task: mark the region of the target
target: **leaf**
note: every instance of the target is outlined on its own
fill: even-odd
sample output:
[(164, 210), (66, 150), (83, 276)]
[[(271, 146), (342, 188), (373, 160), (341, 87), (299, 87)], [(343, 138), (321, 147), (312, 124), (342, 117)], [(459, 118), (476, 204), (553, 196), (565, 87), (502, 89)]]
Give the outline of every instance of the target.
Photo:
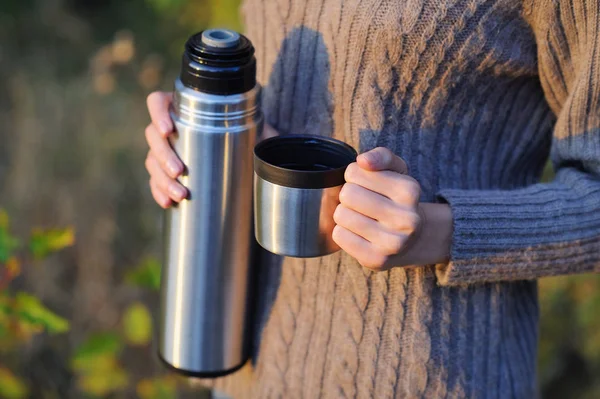
[(110, 332), (104, 332), (102, 333), (96, 333), (90, 336), (79, 346), (71, 360), (71, 365), (73, 369), (78, 376), (77, 385), (83, 391), (89, 394), (97, 396), (104, 397), (110, 393), (125, 388), (128, 384), (128, 376), (119, 363), (117, 358), (123, 346), (121, 338), (118, 334)]
[(72, 359), (72, 367), (76, 370), (80, 370), (89, 369), (91, 364), (92, 366), (103, 356), (115, 356), (119, 354), (122, 348), (122, 342), (120, 336), (115, 333), (95, 333), (79, 346)]
[(24, 292), (20, 292), (16, 294), (13, 303), (13, 313), (20, 323), (34, 327), (42, 327), (48, 332), (52, 334), (65, 332), (69, 330), (69, 322), (65, 319), (57, 315), (48, 309), (41, 303), (39, 299), (34, 296)]
[(9, 218), (6, 212), (2, 209), (0, 209), (0, 263), (4, 263), (8, 261), (12, 255), (12, 253), (21, 245), (18, 239), (10, 234), (9, 230), (10, 226), (9, 222)]
[(172, 12), (180, 7), (184, 4), (186, 0), (146, 0), (150, 5), (160, 12)]
[(125, 312), (123, 318), (123, 326), (124, 334), (129, 343), (133, 345), (137, 345), (141, 346), (146, 345), (150, 342), (152, 333), (152, 319), (150, 313), (145, 305), (139, 302), (136, 302), (128, 307)]
[(21, 267), (20, 260), (13, 256), (6, 261), (5, 267), (7, 271), (9, 279), (12, 279), (18, 276), (21, 272)]
[(49, 255), (62, 249), (73, 245), (75, 240), (74, 229), (71, 227), (63, 229), (55, 229), (43, 230), (35, 227), (32, 231), (29, 243), (29, 248), (31, 252), (36, 259), (41, 259)]
[(9, 308), (7, 303), (8, 297), (0, 293), (0, 352), (4, 346), (7, 342), (13, 336), (10, 334), (9, 325), (10, 320), (9, 315)]
[(28, 394), (28, 390), (26, 385), (8, 369), (0, 367), (0, 397), (8, 399), (15, 399), (26, 398)]
[(142, 399), (170, 399), (176, 397), (177, 381), (173, 376), (164, 376), (162, 377), (148, 379), (144, 379), (138, 382), (136, 389), (137, 395)]
[(158, 291), (160, 289), (161, 271), (161, 265), (155, 258), (147, 258), (138, 266), (134, 269), (128, 272), (125, 276), (125, 281), (129, 284)]
[(0, 229), (8, 229), (9, 227), (9, 222), (10, 220), (7, 213), (4, 209), (0, 209)]
[(91, 361), (85, 363), (85, 367), (76, 370), (78, 375), (77, 386), (86, 393), (97, 396), (104, 397), (110, 393), (128, 387), (129, 376), (119, 363), (114, 353), (104, 353), (98, 355)]
[(9, 333), (7, 320), (0, 315), (0, 342), (4, 339), (8, 338), (8, 335)]

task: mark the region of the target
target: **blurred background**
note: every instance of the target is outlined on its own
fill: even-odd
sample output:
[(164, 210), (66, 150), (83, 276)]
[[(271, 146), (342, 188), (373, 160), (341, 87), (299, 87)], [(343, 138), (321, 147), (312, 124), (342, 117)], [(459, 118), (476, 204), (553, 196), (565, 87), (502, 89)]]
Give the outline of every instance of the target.
[[(152, 340), (158, 301), (161, 211), (151, 200), (144, 163), (147, 150), (142, 131), (148, 122), (145, 99), (155, 89), (169, 90), (177, 73), (183, 43), (189, 34), (208, 27), (224, 27), (241, 30), (237, 0), (4, 0), (0, 1), (0, 201), (0, 398), (117, 398), (168, 399), (178, 397), (202, 397), (201, 387), (167, 373), (157, 360)], [(542, 317), (539, 362), (541, 392), (544, 398), (600, 398), (600, 274), (541, 280)]]

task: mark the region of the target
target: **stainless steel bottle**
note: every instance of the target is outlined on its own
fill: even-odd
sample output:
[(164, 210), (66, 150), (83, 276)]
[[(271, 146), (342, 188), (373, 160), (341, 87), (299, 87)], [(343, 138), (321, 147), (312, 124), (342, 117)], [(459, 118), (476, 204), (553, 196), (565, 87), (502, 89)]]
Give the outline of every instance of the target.
[(165, 256), (161, 284), (161, 314), (159, 328), (159, 356), (170, 367), (184, 374), (202, 377), (215, 377), (231, 373), (241, 367), (249, 357), (249, 294), (253, 245), (252, 212), (253, 150), (257, 135), (262, 131), (263, 119), (259, 106), (261, 90), (255, 79), (256, 64), (253, 46), (246, 37), (230, 30), (207, 30), (192, 36), (186, 43), (181, 74), (175, 83), (174, 100), (171, 112), (177, 131), (171, 140), (171, 144), (187, 168), (180, 181), (191, 193), (188, 198), (166, 212), (165, 225)]

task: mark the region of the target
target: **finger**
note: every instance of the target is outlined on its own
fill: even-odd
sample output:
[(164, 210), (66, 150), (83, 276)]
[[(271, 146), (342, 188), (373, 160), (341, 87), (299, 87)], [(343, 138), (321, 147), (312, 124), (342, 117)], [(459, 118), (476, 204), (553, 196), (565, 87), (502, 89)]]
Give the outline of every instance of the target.
[(349, 208), (366, 216), (379, 221), (383, 221), (393, 217), (394, 213), (398, 211), (398, 207), (389, 199), (381, 195), (353, 183), (345, 183), (342, 188), (339, 195), (340, 203)]
[(397, 233), (401, 232), (407, 234), (411, 234), (414, 224), (420, 222), (415, 217), (414, 209), (402, 206), (379, 194), (373, 192), (361, 186), (351, 183), (345, 183), (340, 192), (340, 203), (353, 210), (368, 217), (376, 220), (389, 230)]
[(382, 147), (378, 147), (374, 149), (359, 155), (357, 158), (357, 162), (362, 169), (373, 171), (379, 171), (388, 170), (403, 174), (408, 174), (408, 168), (404, 160), (392, 153), (389, 149)]
[(362, 266), (379, 271), (385, 264), (387, 257), (376, 250), (371, 243), (358, 235), (339, 225), (336, 225), (332, 233), (332, 238), (340, 247), (342, 249), (359, 262)]
[(153, 155), (159, 162), (162, 167), (170, 177), (175, 178), (179, 176), (183, 172), (184, 168), (183, 164), (168, 142), (168, 140), (159, 133), (154, 124), (149, 124), (145, 131), (146, 139)]
[(169, 197), (176, 202), (179, 202), (187, 197), (188, 192), (186, 188), (178, 182), (167, 175), (161, 167), (158, 161), (151, 155), (147, 157), (146, 163), (146, 167), (157, 187), (161, 192)]
[(153, 179), (150, 179), (150, 187), (152, 195), (157, 204), (163, 208), (167, 208), (171, 206), (172, 203), (170, 197), (157, 188), (156, 184)]
[(394, 255), (400, 253), (408, 237), (403, 234), (396, 234), (390, 231), (378, 222), (340, 204), (335, 211), (333, 217), (336, 224), (343, 227), (368, 241), (382, 253), (386, 255)]
[(157, 91), (150, 94), (147, 98), (147, 107), (153, 124), (156, 125), (162, 136), (165, 137), (173, 131), (173, 124), (169, 112), (169, 107), (172, 101), (173, 96), (172, 93), (166, 92), (159, 92)]
[(379, 171), (375, 172), (366, 170), (359, 167), (357, 163), (352, 163), (347, 168), (345, 172), (345, 181), (359, 185), (367, 189), (380, 194), (399, 204), (409, 207), (413, 207), (418, 203), (421, 194), (421, 190), (420, 186), (416, 180), (409, 176), (392, 171)]

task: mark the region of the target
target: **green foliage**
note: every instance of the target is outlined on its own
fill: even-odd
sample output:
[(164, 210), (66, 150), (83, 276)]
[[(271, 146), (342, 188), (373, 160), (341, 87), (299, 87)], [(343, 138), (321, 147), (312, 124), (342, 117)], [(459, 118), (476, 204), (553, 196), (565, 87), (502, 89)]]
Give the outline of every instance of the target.
[(129, 375), (120, 364), (117, 355), (110, 353), (97, 354), (92, 361), (78, 362), (72, 366), (77, 374), (77, 386), (81, 391), (94, 396), (100, 397), (104, 397), (109, 394), (127, 387), (129, 383)]
[[(25, 292), (12, 293), (8, 289), (11, 283), (21, 272), (22, 264), (26, 262), (29, 255), (33, 255), (37, 260), (74, 243), (74, 234), (72, 229), (54, 230), (50, 233), (43, 233), (39, 230), (34, 230), (34, 236), (38, 237), (39, 249), (43, 245), (45, 250), (36, 252), (31, 247), (29, 252), (21, 252), (20, 240), (10, 232), (10, 221), (6, 212), (0, 208), (0, 350), (6, 350), (29, 340), (35, 335), (45, 332), (51, 334), (63, 333), (69, 330), (69, 322), (49, 309), (35, 296)], [(68, 241), (65, 238), (64, 230), (69, 232)], [(6, 382), (7, 386), (13, 386)]]
[[(34, 259), (39, 260), (54, 252), (73, 244), (74, 240), (74, 233), (72, 229), (43, 231), (38, 229), (33, 231), (29, 252), (21, 252), (20, 240), (10, 232), (10, 221), (6, 212), (0, 208), (0, 350), (5, 351), (13, 350), (20, 344), (29, 341), (33, 336), (45, 332), (52, 334), (64, 333), (69, 330), (69, 322), (45, 307), (37, 297), (25, 292), (18, 292), (14, 294), (9, 291), (10, 284), (21, 272), (22, 264), (26, 262), (29, 255), (33, 255)], [(8, 399), (16, 399), (28, 397), (29, 393), (26, 384), (17, 377), (7, 368), (0, 366), (0, 397)]]
[(9, 304), (10, 314), (15, 317), (16, 321), (21, 325), (23, 329), (31, 331), (39, 331), (44, 330), (51, 334), (63, 333), (69, 330), (69, 322), (63, 318), (57, 315), (48, 309), (41, 303), (39, 299), (32, 295), (24, 292), (18, 292)]
[(15, 250), (19, 248), (20, 242), (17, 238), (12, 235), (9, 230), (10, 226), (8, 215), (6, 213), (3, 209), (0, 209), (0, 263), (7, 262), (12, 255)]
[(167, 12), (173, 13), (179, 10), (186, 4), (187, 0), (146, 0), (148, 4), (157, 10), (157, 11), (162, 13)]
[[(46, 169), (50, 172), (31, 175), (33, 169), (24, 169), (32, 188), (42, 182), (48, 188), (57, 179), (74, 201), (65, 203), (62, 215), (76, 214), (83, 226), (92, 244), (99, 236), (111, 238), (104, 228), (97, 228), (91, 215), (98, 210), (97, 204), (110, 204), (112, 215), (119, 220), (119, 244), (110, 247), (116, 268), (119, 260), (140, 252), (156, 235), (153, 221), (148, 222), (149, 197), (142, 198), (133, 181), (137, 181), (145, 147), (142, 134), (123, 135), (123, 131), (142, 131), (147, 119), (144, 98), (153, 89), (169, 90), (178, 70), (183, 43), (189, 34), (208, 27), (224, 27), (241, 30), (237, 0), (196, 0), (63, 1), (1, 0), (0, 6), (0, 32), (15, 39), (6, 41), (0, 70), (10, 84), (0, 97), (7, 107), (7, 138), (33, 126), (44, 126), (43, 136), (21, 141), (14, 153), (34, 154), (37, 170)], [(540, 280), (541, 309), (540, 380), (546, 398), (600, 398), (600, 384), (579, 379), (583, 375), (600, 376), (599, 276), (576, 276)], [(60, 341), (83, 340), (68, 359), (79, 390), (68, 395), (76, 397), (132, 397), (134, 390), (141, 399), (174, 399), (183, 379), (170, 375), (154, 375), (154, 366), (131, 368), (125, 356), (154, 356), (149, 341), (152, 331), (148, 308), (133, 299), (130, 304), (99, 333), (86, 322), (74, 323), (72, 337), (42, 342), (46, 349)], [(35, 380), (22, 381), (6, 367), (28, 367), (22, 348), (34, 337), (49, 330), (57, 333), (68, 327), (45, 313), (50, 311), (39, 301), (21, 317), (14, 305), (27, 306), (33, 301), (20, 299), (12, 282), (37, 260), (70, 243), (70, 229), (34, 230), (29, 237), (14, 236), (6, 211), (0, 210), (0, 364), (0, 398), (52, 397), (35, 395)], [(149, 257), (125, 274), (124, 282), (152, 292), (143, 292), (144, 297), (153, 295), (160, 287), (160, 262)], [(116, 281), (115, 292), (141, 296), (142, 290), (128, 290)], [(553, 171), (549, 162), (543, 173), (544, 182), (553, 179)], [(9, 174), (19, 177), (9, 156), (5, 161)], [(109, 306), (118, 309), (122, 304), (123, 296), (117, 294)], [(93, 246), (78, 249), (92, 258), (98, 254)], [(73, 273), (76, 266), (74, 256), (65, 266), (66, 273)], [(62, 281), (53, 288), (70, 289), (72, 284)], [(20, 222), (18, 231), (25, 231), (24, 220), (13, 220), (12, 226)], [(30, 193), (44, 202), (42, 190)], [(581, 361), (574, 365), (568, 360), (573, 354)], [(99, 198), (95, 206), (89, 206), (91, 198)], [(39, 103), (38, 92), (46, 93)], [(50, 287), (45, 294), (51, 296)]]
[(14, 375), (11, 371), (4, 367), (0, 367), (0, 397), (7, 399), (19, 399), (26, 398), (28, 394), (28, 390), (27, 387), (21, 379)]
[[(152, 337), (152, 318), (148, 308), (142, 303), (136, 300), (123, 313), (121, 331), (112, 331), (93, 334), (77, 348), (70, 365), (77, 376), (77, 386), (84, 393), (97, 397), (103, 397), (112, 393), (116, 393), (128, 388), (132, 379), (124, 369), (120, 361), (121, 353), (126, 344), (136, 347), (148, 347)], [(143, 379), (138, 382), (136, 388), (142, 398), (173, 398), (177, 388), (176, 384), (177, 380), (172, 377), (167, 376), (150, 379)], [(155, 265), (156, 261), (148, 260), (147, 264)]]
[(160, 262), (153, 258), (147, 258), (134, 269), (128, 272), (125, 276), (125, 280), (128, 284), (156, 291), (160, 290), (161, 268)]
[(585, 397), (593, 392), (600, 392), (600, 382), (595, 376), (600, 375), (600, 320), (598, 316), (600, 307), (600, 274), (548, 278), (540, 280), (541, 321), (539, 351), (540, 381), (545, 388), (544, 397), (557, 398), (568, 396), (578, 396)]
[(177, 379), (171, 375), (161, 377), (152, 379), (144, 379), (139, 382), (136, 387), (137, 395), (142, 399), (171, 399), (176, 397), (177, 383)]
[(129, 376), (122, 367), (119, 362), (118, 357), (123, 347), (122, 339), (117, 333), (111, 332), (105, 332), (103, 333), (95, 333), (89, 336), (87, 340), (80, 345), (76, 351), (72, 359), (72, 367), (77, 375), (77, 385), (82, 391), (94, 396), (103, 396), (126, 387), (129, 382)]
[(31, 252), (36, 259), (42, 259), (52, 253), (73, 245), (75, 239), (74, 232), (72, 228), (44, 230), (37, 228), (32, 230), (29, 246)]
[(145, 305), (140, 302), (135, 302), (126, 309), (123, 318), (123, 332), (125, 337), (130, 344), (136, 346), (143, 346), (149, 344), (152, 337), (152, 319), (150, 313)]
[(111, 355), (118, 355), (122, 349), (123, 346), (122, 341), (119, 335), (113, 332), (103, 332), (101, 333), (93, 333), (78, 347), (73, 356), (72, 360), (72, 364), (75, 369), (83, 369), (88, 368), (89, 364), (93, 363), (98, 356)]
[[(144, 99), (151, 90), (169, 90), (177, 73), (184, 42), (191, 33), (215, 25), (236, 29), (239, 25), (238, 0), (212, 1), (173, 0), (89, 1), (53, 1), (9, 0), (0, 3), (0, 33), (13, 37), (2, 50), (9, 62), (0, 64), (0, 70), (11, 84), (1, 90), (0, 102), (9, 106), (5, 132), (26, 130), (41, 125), (44, 133), (1, 150), (8, 178), (8, 187), (16, 180), (20, 192), (27, 194), (30, 200), (8, 204), (24, 217), (13, 220), (14, 231), (27, 231), (17, 238), (0, 217), (0, 352), (0, 363), (17, 374), (28, 367), (29, 397), (132, 397), (136, 390), (142, 398), (174, 398), (176, 390), (184, 389), (178, 377), (155, 375), (156, 354), (150, 347), (152, 324), (149, 308), (136, 298), (150, 298), (160, 288), (160, 262), (147, 258), (120, 282), (113, 279), (123, 267), (121, 261), (141, 252), (157, 235), (148, 196), (132, 183), (140, 178), (139, 158), (143, 135), (122, 135), (123, 131), (143, 130), (141, 120), (147, 119)], [(29, 234), (28, 227), (35, 214), (77, 215), (75, 221), (82, 230), (80, 248), (64, 258), (59, 270), (45, 273), (51, 279), (43, 289), (47, 303), (17, 294), (17, 288), (33, 286), (30, 282), (40, 278), (31, 267), (37, 261), (72, 243), (75, 236), (71, 228), (36, 229)], [(61, 317), (53, 318), (50, 308), (62, 316), (61, 306), (75, 317), (68, 338), (45, 333), (64, 331), (67, 327)], [(98, 273), (85, 274), (96, 265), (77, 264), (83, 252), (88, 259), (107, 261)], [(69, 304), (70, 289), (82, 303)], [(37, 356), (52, 360), (53, 368), (48, 368)], [(23, 157), (31, 168), (18, 167)], [(27, 279), (15, 281), (22, 269)], [(23, 198), (11, 193), (2, 199)], [(33, 311), (23, 312), (22, 306), (33, 306)], [(88, 314), (90, 309), (98, 309), (98, 316)], [(81, 342), (80, 347), (71, 348), (72, 341)], [(46, 94), (43, 99), (36, 95), (40, 90)], [(29, 345), (35, 336), (37, 345)]]

